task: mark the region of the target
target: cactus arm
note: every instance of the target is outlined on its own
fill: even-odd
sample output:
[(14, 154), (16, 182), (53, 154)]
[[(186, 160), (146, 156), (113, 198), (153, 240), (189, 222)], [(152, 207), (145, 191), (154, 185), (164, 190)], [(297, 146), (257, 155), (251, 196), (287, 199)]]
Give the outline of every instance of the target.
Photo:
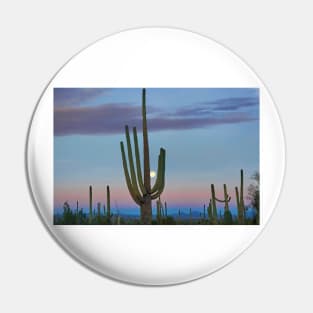
[(151, 193), (155, 193), (159, 188), (160, 186), (161, 170), (162, 165), (161, 160), (161, 154), (159, 154), (158, 158), (158, 162), (157, 177), (154, 185), (152, 189), (151, 188)]
[(152, 192), (151, 191), (151, 187), (150, 166), (149, 145), (147, 126), (146, 111), (146, 92), (145, 87), (142, 91), (142, 112), (143, 120), (142, 124), (143, 138), (143, 144), (144, 164), (144, 185), (148, 193)]
[(215, 197), (215, 200), (218, 202), (222, 203), (226, 203), (230, 202), (231, 198), (231, 197), (227, 195), (227, 198), (223, 200), (219, 199)]
[(214, 200), (218, 202), (228, 204), (226, 203), (230, 202), (231, 198), (227, 193), (227, 188), (225, 183), (224, 185), (224, 200), (222, 200), (216, 197), (215, 194), (215, 189), (214, 192)]
[(125, 151), (123, 142), (120, 142), (121, 151), (123, 164), (124, 172), (127, 186), (131, 196), (135, 203), (136, 203), (139, 205), (143, 204), (142, 203), (142, 199), (140, 198), (134, 193), (131, 180), (129, 174), (128, 167), (126, 159)]
[(230, 201), (231, 199), (231, 198), (229, 195), (228, 198), (226, 200), (222, 200), (215, 197), (215, 200), (218, 202), (222, 203), (226, 203)]
[(128, 157), (129, 163), (130, 175), (132, 184), (133, 193), (135, 194), (136, 198), (140, 199), (142, 198), (139, 190), (137, 182), (135, 169), (134, 165), (133, 156), (129, 133), (128, 126), (125, 126), (126, 139), (127, 143)]
[(144, 193), (144, 196), (147, 192), (143, 182), (141, 167), (140, 157), (139, 150), (138, 140), (136, 127), (133, 127), (133, 133), (135, 149), (136, 166), (137, 172), (137, 176), (140, 189), (143, 195)]
[(158, 160), (158, 164), (157, 177), (155, 184), (151, 190), (151, 193), (154, 194), (154, 193), (159, 191), (160, 189), (162, 194), (162, 190), (163, 191), (165, 183), (165, 161), (166, 153), (165, 149), (161, 148)]
[(165, 165), (166, 153), (165, 149), (161, 148), (160, 153), (160, 168), (158, 178), (159, 178), (159, 182), (157, 186), (157, 189), (151, 196), (152, 199), (156, 199), (163, 191), (165, 186)]
[[(228, 195), (227, 191), (227, 187), (225, 183), (223, 186), (224, 191), (225, 207), (225, 212), (228, 211), (229, 211), (229, 203), (231, 199), (232, 198)], [(225, 216), (225, 213), (224, 214)]]

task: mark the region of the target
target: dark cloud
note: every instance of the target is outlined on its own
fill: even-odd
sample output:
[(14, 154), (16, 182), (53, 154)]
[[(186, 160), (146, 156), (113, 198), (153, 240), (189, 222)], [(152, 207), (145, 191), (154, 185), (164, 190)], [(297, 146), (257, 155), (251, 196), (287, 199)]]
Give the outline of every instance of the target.
[(251, 108), (256, 106), (260, 103), (258, 97), (254, 97), (253, 96), (249, 97), (242, 97), (232, 98), (220, 99), (209, 104), (213, 106), (213, 110), (218, 111), (232, 111), (239, 110), (247, 108)]
[(87, 100), (89, 100), (102, 94), (106, 94), (111, 90), (108, 88), (54, 88), (54, 105), (62, 107), (67, 106), (77, 106), (81, 105), (81, 103)]
[(259, 105), (259, 101), (258, 97), (250, 96), (252, 97), (240, 97), (226, 98), (220, 99), (213, 101), (201, 102), (194, 105), (189, 106), (182, 108), (173, 113), (177, 116), (195, 116), (212, 115), (218, 113), (216, 112), (221, 112), (225, 111), (230, 112), (235, 111), (239, 112), (240, 111), (246, 111)]
[[(141, 129), (141, 106), (135, 106), (128, 103), (122, 103), (118, 104), (105, 104), (97, 106), (81, 107), (73, 107), (69, 106), (59, 107), (55, 107), (54, 114), (54, 135), (59, 136), (78, 134), (111, 134), (122, 133), (126, 124), (131, 127), (135, 126)], [(150, 131), (189, 129), (207, 127), (223, 124), (229, 124), (240, 123), (255, 120), (257, 118), (246, 112), (239, 112), (215, 113), (211, 111), (206, 111), (197, 105), (192, 108), (182, 109), (172, 114), (168, 114), (168, 112), (162, 112), (158, 109), (150, 106), (148, 114), (148, 123)]]
[(62, 135), (81, 134), (109, 134), (122, 132), (126, 121), (130, 123), (137, 121), (141, 113), (140, 107), (135, 107), (128, 104), (106, 104), (104, 105), (85, 107), (56, 107), (54, 111), (54, 134), (58, 136)]

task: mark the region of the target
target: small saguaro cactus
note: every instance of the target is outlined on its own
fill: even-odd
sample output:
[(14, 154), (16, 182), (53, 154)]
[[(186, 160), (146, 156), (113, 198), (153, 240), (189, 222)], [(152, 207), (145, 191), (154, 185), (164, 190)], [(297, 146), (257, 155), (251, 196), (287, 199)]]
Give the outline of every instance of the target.
[(92, 187), (90, 184), (89, 189), (89, 224), (93, 223), (92, 222), (92, 214), (93, 216), (92, 207)]
[(110, 188), (108, 184), (106, 188), (107, 194), (107, 207), (106, 205), (107, 209), (107, 220), (109, 224), (111, 221), (111, 214), (110, 199)]
[(211, 198), (210, 203), (212, 210), (211, 208), (212, 214), (211, 212), (212, 217), (211, 224), (217, 224), (218, 222), (218, 217), (216, 203), (215, 189), (214, 184), (211, 184)]
[(235, 187), (236, 197), (237, 206), (238, 214), (238, 223), (240, 224), (244, 224), (245, 222), (245, 208), (243, 192), (244, 186), (243, 174), (243, 170), (241, 168), (240, 175), (240, 195), (239, 192), (238, 187)]
[(146, 224), (151, 224), (152, 220), (152, 201), (158, 198), (164, 190), (165, 182), (165, 149), (161, 148), (158, 160), (157, 178), (153, 187), (151, 187), (150, 166), (148, 131), (146, 113), (146, 90), (142, 89), (142, 121), (143, 143), (143, 161), (144, 165), (143, 170), (143, 176), (142, 174), (136, 126), (133, 130), (134, 145), (136, 164), (136, 170), (134, 164), (132, 147), (129, 133), (129, 129), (127, 125), (125, 127), (126, 141), (128, 153), (128, 163), (127, 161), (123, 142), (120, 143), (124, 172), (127, 186), (130, 194), (135, 203), (140, 206), (141, 223)]
[(233, 224), (232, 214), (231, 213), (229, 209), (229, 203), (231, 199), (227, 192), (227, 188), (226, 184), (223, 185), (224, 191), (224, 201), (225, 205), (224, 210), (224, 224), (229, 225)]
[[(211, 185), (212, 192), (212, 198), (214, 198), (214, 200), (221, 203), (225, 203), (225, 211), (228, 211), (229, 209), (229, 205), (228, 205), (231, 199), (232, 198), (228, 195), (227, 190), (226, 184), (224, 184), (224, 200), (218, 199), (215, 194), (215, 190), (214, 186), (215, 185)], [(213, 195), (214, 192), (214, 197)], [(213, 186), (213, 189), (212, 187)]]
[(209, 221), (210, 224), (213, 219), (212, 205), (211, 198), (209, 201), (209, 204), (207, 208), (207, 212)]
[[(212, 189), (212, 185), (211, 184), (212, 194), (213, 204), (215, 201), (226, 204), (225, 205), (224, 208), (224, 223), (227, 224), (232, 224), (232, 217), (231, 213), (229, 209), (229, 203), (231, 199), (227, 192), (227, 188), (226, 184), (223, 185), (224, 193), (224, 200), (218, 199), (215, 195), (214, 184)], [(214, 192), (214, 197), (213, 195)]]
[(189, 212), (189, 224), (192, 224), (192, 210), (190, 207)]

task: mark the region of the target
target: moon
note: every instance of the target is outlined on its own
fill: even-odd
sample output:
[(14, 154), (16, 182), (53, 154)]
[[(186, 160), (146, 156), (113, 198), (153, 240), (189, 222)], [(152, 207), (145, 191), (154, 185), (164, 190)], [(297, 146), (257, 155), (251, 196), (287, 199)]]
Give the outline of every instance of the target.
[(150, 177), (153, 178), (156, 176), (156, 172), (154, 171), (150, 171)]

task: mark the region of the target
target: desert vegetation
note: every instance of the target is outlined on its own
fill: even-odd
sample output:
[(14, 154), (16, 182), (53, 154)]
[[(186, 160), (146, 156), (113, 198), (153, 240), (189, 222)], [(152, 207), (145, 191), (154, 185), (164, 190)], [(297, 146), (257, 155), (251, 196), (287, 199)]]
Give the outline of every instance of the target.
[[(89, 211), (80, 207), (77, 199), (76, 208), (72, 209), (67, 201), (63, 204), (63, 214), (54, 214), (54, 224), (75, 225), (131, 225), (135, 224), (146, 225), (245, 225), (255, 225), (260, 223), (259, 218), (260, 214), (259, 209), (259, 174), (257, 171), (252, 177), (255, 183), (248, 186), (248, 198), (244, 194), (244, 172), (242, 168), (240, 171), (240, 185), (236, 186), (234, 191), (236, 198), (236, 209), (231, 209), (230, 204), (231, 198), (228, 193), (228, 189), (226, 184), (223, 185), (223, 198), (220, 199), (216, 196), (215, 185), (208, 182), (208, 186), (209, 196), (207, 204), (204, 203), (202, 211), (183, 208), (175, 209), (171, 209), (167, 202), (162, 200), (162, 193), (165, 187), (166, 169), (166, 150), (161, 146), (158, 158), (158, 165), (157, 174), (154, 185), (151, 185), (150, 168), (150, 155), (148, 125), (146, 114), (146, 90), (142, 89), (142, 109), (143, 169), (142, 168), (136, 127), (133, 127), (133, 145), (130, 137), (129, 126), (125, 126), (126, 150), (122, 141), (120, 143), (120, 147), (122, 159), (122, 166), (124, 171), (125, 181), (131, 198), (139, 208), (139, 214), (135, 216), (131, 216), (126, 214), (120, 214), (117, 210), (112, 214), (110, 195), (110, 187), (106, 186), (106, 203), (97, 202), (94, 206), (93, 199), (93, 191), (92, 186), (89, 186)], [(250, 203), (247, 205), (244, 199), (249, 199)], [(249, 207), (253, 209), (252, 214)], [(250, 214), (246, 214), (249, 210)]]

